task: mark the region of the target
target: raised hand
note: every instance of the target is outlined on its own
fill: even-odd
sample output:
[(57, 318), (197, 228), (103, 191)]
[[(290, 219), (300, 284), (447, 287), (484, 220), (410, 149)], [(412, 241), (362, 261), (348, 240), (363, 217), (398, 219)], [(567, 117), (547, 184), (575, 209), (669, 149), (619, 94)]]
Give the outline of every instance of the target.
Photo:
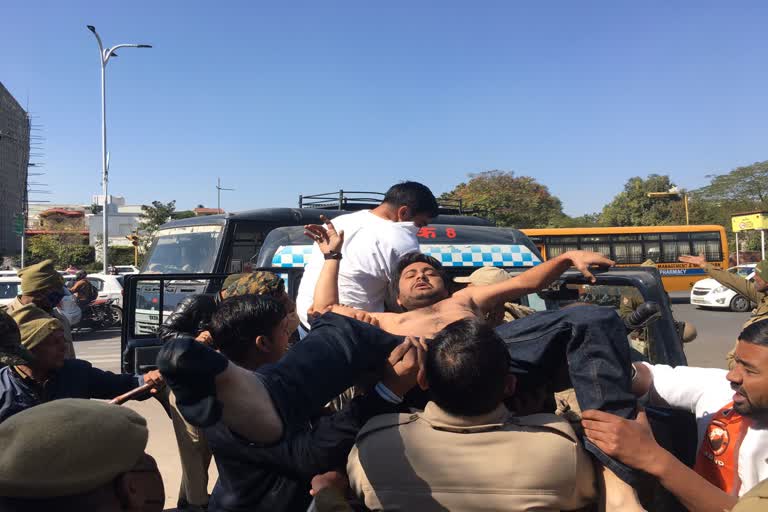
[(706, 259), (704, 254), (699, 254), (698, 256), (690, 255), (682, 255), (678, 257), (678, 261), (685, 263), (696, 265), (703, 268), (707, 264)]
[(597, 266), (605, 268), (615, 265), (615, 262), (598, 253), (587, 251), (570, 251), (565, 254), (570, 260), (572, 265), (578, 269), (591, 283), (595, 283), (596, 279), (589, 269), (590, 266)]
[(343, 231), (337, 232), (331, 221), (321, 214), (321, 220), (326, 226), (314, 224), (304, 226), (305, 231), (305, 235), (315, 241), (320, 249), (325, 254), (332, 252), (340, 252), (343, 244)]

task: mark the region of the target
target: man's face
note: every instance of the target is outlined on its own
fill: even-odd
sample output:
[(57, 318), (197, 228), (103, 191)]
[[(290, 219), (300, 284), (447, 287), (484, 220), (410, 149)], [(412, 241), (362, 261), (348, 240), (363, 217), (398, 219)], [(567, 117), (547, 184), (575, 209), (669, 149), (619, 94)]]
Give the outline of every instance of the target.
[(286, 315), (272, 331), (269, 337), (270, 345), (269, 343), (270, 350), (268, 354), (270, 363), (276, 363), (285, 355), (288, 350), (290, 342), (290, 338), (296, 328), (288, 314)]
[(48, 371), (57, 369), (63, 366), (67, 352), (66, 341), (63, 331), (61, 329), (57, 329), (31, 350), (35, 358), (35, 366), (43, 371)]
[(768, 291), (768, 282), (762, 279), (758, 273), (755, 273), (754, 278), (754, 284), (756, 291), (765, 293), (764, 292)]
[(125, 474), (131, 477), (131, 487), (134, 493), (134, 499), (142, 512), (161, 512), (164, 508), (165, 498), (163, 481), (156, 462), (154, 458), (145, 453), (134, 467)]
[(287, 326), (291, 335), (298, 327), (300, 321), (296, 309), (296, 304), (287, 293), (283, 293), (281, 296), (275, 297), (284, 307), (286, 312)]
[(768, 347), (739, 340), (734, 356), (734, 367), (728, 372), (727, 377), (735, 393), (733, 398), (734, 402), (734, 409), (742, 415), (755, 417), (768, 421)]
[(443, 280), (439, 272), (433, 267), (427, 263), (417, 262), (406, 267), (400, 275), (398, 303), (407, 310), (413, 310), (433, 305), (449, 296)]
[(49, 313), (56, 307), (63, 298), (64, 294), (61, 288), (49, 288), (49, 289), (38, 292), (31, 296), (32, 298), (32, 302), (38, 307)]

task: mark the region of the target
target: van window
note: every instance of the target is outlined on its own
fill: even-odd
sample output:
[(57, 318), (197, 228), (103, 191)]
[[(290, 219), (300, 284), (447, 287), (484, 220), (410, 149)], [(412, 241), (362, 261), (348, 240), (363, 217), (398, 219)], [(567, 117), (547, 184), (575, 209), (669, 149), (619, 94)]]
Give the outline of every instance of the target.
[(222, 226), (218, 225), (203, 225), (163, 229), (158, 231), (147, 256), (143, 271), (153, 273), (204, 273), (213, 271), (218, 246), (221, 240)]

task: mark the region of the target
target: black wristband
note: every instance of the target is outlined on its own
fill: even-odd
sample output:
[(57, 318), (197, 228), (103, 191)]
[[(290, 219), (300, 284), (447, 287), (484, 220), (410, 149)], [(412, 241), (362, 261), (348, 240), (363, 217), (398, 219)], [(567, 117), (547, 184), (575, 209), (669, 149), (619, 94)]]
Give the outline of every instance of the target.
[(329, 251), (329, 252), (324, 254), (324, 259), (327, 260), (335, 259), (336, 260), (341, 260), (342, 256), (340, 252), (333, 251)]

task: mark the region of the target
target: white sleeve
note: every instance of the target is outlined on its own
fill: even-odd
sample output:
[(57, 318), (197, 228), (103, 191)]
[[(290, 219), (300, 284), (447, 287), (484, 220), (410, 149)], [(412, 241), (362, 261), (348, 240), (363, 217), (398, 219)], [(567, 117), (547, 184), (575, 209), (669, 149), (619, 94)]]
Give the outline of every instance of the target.
[(651, 403), (655, 405), (668, 406), (696, 413), (698, 403), (702, 396), (713, 388), (722, 389), (726, 383), (727, 370), (681, 366), (673, 368), (666, 365), (653, 365), (644, 363), (651, 371), (653, 378), (653, 384), (650, 393)]
[(393, 225), (390, 228), (377, 233), (371, 245), (375, 247), (375, 251), (371, 256), (374, 261), (377, 268), (381, 269), (388, 280), (393, 279), (395, 270), (401, 258), (405, 255), (420, 250), (418, 240), (414, 234), (399, 226)]

